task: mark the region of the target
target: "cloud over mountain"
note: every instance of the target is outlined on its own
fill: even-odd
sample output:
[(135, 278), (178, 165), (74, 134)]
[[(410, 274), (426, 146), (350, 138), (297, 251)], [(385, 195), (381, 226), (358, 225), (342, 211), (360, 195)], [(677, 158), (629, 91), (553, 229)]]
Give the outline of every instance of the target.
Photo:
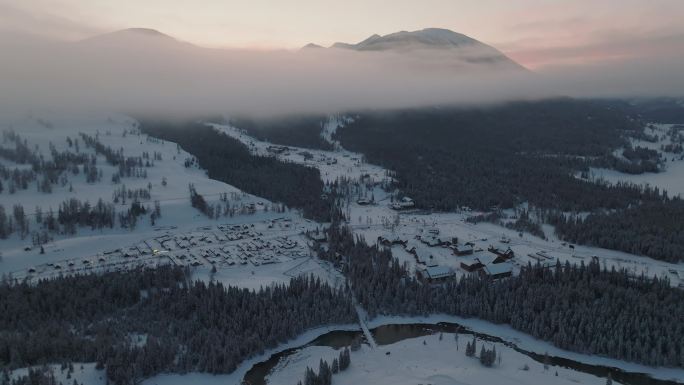
[(655, 60), (608, 68), (598, 67), (579, 70), (573, 68), (557, 69), (553, 72), (533, 73), (526, 71), (495, 49), (466, 36), (445, 30), (433, 29), (371, 37), (359, 43), (336, 49), (309, 48), (296, 51), (270, 50), (209, 49), (182, 42), (157, 31), (146, 29), (129, 29), (74, 42), (55, 42), (13, 35), (0, 38), (0, 51), (5, 59), (0, 62), (0, 106), (3, 110), (44, 106), (79, 108), (104, 108), (124, 111), (149, 110), (164, 112), (276, 114), (310, 112), (334, 112), (352, 109), (409, 107), (461, 103), (478, 103), (565, 95), (574, 96), (630, 96), (681, 93), (684, 79), (679, 61), (659, 62)]

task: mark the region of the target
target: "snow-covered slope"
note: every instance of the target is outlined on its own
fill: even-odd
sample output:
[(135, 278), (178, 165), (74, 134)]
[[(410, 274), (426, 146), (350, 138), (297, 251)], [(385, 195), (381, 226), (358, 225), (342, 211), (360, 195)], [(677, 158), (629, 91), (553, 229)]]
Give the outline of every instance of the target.
[[(572, 384), (603, 384), (607, 380), (561, 367), (550, 366), (547, 370), (541, 364), (522, 354), (501, 344), (478, 341), (478, 348), (483, 344), (489, 348), (494, 347), (502, 356), (501, 363), (489, 368), (482, 366), (477, 358), (465, 357), (465, 344), (473, 338), (468, 335), (460, 335), (457, 341), (454, 334), (445, 333), (410, 339), (373, 349), (364, 344), (359, 351), (351, 353), (351, 365), (347, 370), (333, 376), (333, 383), (340, 385), (366, 384), (383, 385), (409, 385), (422, 384), (445, 385), (516, 384), (547, 384), (551, 385)], [(340, 353), (329, 347), (312, 346), (303, 349), (288, 358), (286, 362), (281, 362), (268, 378), (269, 385), (294, 384), (303, 379), (307, 365), (317, 371), (320, 359), (330, 362)]]
[[(82, 164), (60, 173), (59, 182), (50, 184), (50, 192), (41, 191), (42, 173), (23, 188), (15, 183), (11, 176), (14, 169), (31, 169), (31, 165), (17, 163), (0, 157), (0, 166), (10, 170), (10, 179), (1, 178), (0, 204), (12, 219), (14, 206), (22, 206), (30, 229), (23, 236), (16, 230), (6, 239), (0, 238), (0, 275), (11, 275), (15, 278), (45, 278), (61, 274), (123, 270), (144, 264), (150, 266), (172, 263), (193, 266), (200, 277), (209, 279), (212, 265), (219, 269), (211, 278), (230, 284), (256, 289), (274, 282), (285, 282), (299, 274), (317, 273), (321, 267), (309, 261), (309, 251), (301, 232), (317, 224), (305, 221), (295, 212), (276, 212), (272, 202), (243, 192), (233, 186), (207, 177), (206, 172), (193, 163), (189, 168), (186, 164), (192, 156), (174, 143), (155, 139), (140, 133), (135, 120), (118, 114), (64, 115), (42, 112), (0, 123), (0, 131), (15, 133), (26, 146), (48, 162), (55, 153), (88, 156), (100, 175), (97, 181), (87, 181)], [(140, 216), (135, 226), (123, 228), (116, 216), (113, 227), (93, 228), (86, 226), (77, 227), (74, 232), (46, 231), (44, 219), (51, 210), (58, 219), (58, 211), (65, 201), (73, 199), (94, 205), (100, 200), (113, 206), (117, 216), (128, 211), (134, 198), (115, 198), (115, 192), (123, 191), (145, 193), (138, 201), (150, 210), (158, 202), (161, 214), (153, 223), (148, 215)], [(97, 139), (98, 143), (121, 153), (125, 157), (142, 157), (144, 165), (135, 168), (135, 175), (123, 176), (116, 183), (113, 178), (120, 173), (119, 167), (109, 163), (101, 153), (86, 145), (81, 134)], [(212, 219), (190, 206), (189, 183), (212, 205), (229, 205), (236, 209)], [(263, 261), (264, 249), (254, 256), (239, 260), (227, 257), (239, 253), (234, 249), (245, 242), (259, 239), (275, 247), (270, 250), (278, 255)], [(237, 234), (245, 230), (230, 230), (235, 224), (250, 228), (248, 236)], [(9, 149), (16, 147), (13, 140), (0, 141), (0, 148)], [(34, 241), (36, 234), (45, 234), (49, 239), (41, 241), (42, 247)], [(161, 245), (158, 241), (166, 238), (178, 241)], [(181, 249), (179, 243), (196, 242)], [(209, 236), (210, 244), (199, 240)]]

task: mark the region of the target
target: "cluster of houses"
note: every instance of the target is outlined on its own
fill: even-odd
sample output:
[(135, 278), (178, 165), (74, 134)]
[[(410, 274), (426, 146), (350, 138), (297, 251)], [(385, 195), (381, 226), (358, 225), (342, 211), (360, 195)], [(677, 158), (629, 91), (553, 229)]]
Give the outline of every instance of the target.
[(200, 248), (189, 253), (192, 262), (192, 266), (197, 266), (208, 263), (212, 265), (216, 265), (224, 267), (228, 267), (236, 265), (246, 265), (250, 263), (255, 266), (264, 265), (281, 262), (281, 258), (285, 257), (293, 259), (304, 257), (309, 255), (304, 245), (297, 241), (285, 236), (280, 236), (273, 239), (262, 239), (258, 237), (244, 240), (236, 243), (228, 243), (207, 248)]
[(108, 250), (89, 257), (49, 263), (32, 267), (26, 270), (26, 277), (31, 278), (39, 278), (61, 273), (78, 273), (93, 270), (125, 270), (142, 266), (157, 266), (165, 264), (188, 266), (212, 265), (226, 267), (251, 264), (255, 266), (281, 262), (283, 257), (286, 260), (309, 256), (309, 249), (305, 243), (287, 235), (264, 237), (261, 230), (277, 228), (286, 231), (292, 228), (291, 220), (286, 217), (254, 224), (224, 224), (213, 227), (203, 227), (191, 232), (174, 234), (170, 233), (162, 234), (126, 247)]
[(479, 272), (484, 275), (495, 279), (507, 277), (511, 275), (513, 270), (513, 264), (509, 261), (515, 254), (509, 249), (504, 252), (495, 252), (490, 248), (488, 253), (479, 253), (468, 256), (462, 259), (460, 263), (460, 267), (467, 272)]
[(435, 256), (434, 248), (439, 247), (451, 249), (451, 254), (460, 260), (459, 267), (469, 273), (478, 273), (493, 279), (497, 279), (511, 276), (513, 272), (513, 265), (510, 260), (515, 256), (513, 250), (509, 247), (503, 249), (491, 246), (485, 251), (481, 249), (476, 249), (472, 241), (460, 245), (456, 237), (440, 236), (438, 229), (430, 229), (412, 239), (405, 239), (398, 235), (380, 236), (377, 241), (387, 246), (396, 245), (403, 245), (404, 249), (414, 256), (419, 267), (418, 271), (419, 277), (428, 282), (439, 282), (450, 279), (456, 275), (453, 269), (447, 266), (439, 265)]
[(296, 258), (307, 256), (308, 252), (304, 244), (285, 236), (279, 236), (268, 240), (259, 229), (264, 226), (269, 229), (279, 227), (284, 230), (291, 228), (290, 220), (286, 218), (264, 222), (257, 227), (253, 224), (218, 225), (218, 231), (211, 231), (210, 227), (201, 232), (175, 235), (172, 239), (176, 241), (177, 248), (165, 242), (161, 244), (169, 253), (169, 258), (177, 265), (199, 266), (209, 264), (217, 266), (228, 267), (236, 265), (246, 265), (250, 263), (255, 266), (281, 262), (281, 257)]

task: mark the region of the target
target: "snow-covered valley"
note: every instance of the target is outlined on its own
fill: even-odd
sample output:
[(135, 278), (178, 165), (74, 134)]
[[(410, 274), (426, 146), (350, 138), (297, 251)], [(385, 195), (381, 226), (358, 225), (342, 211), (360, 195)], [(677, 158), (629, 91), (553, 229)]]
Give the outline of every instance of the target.
[[(68, 274), (127, 270), (145, 266), (175, 265), (190, 267), (194, 278), (252, 289), (288, 282), (291, 277), (312, 274), (336, 286), (345, 281), (329, 263), (317, 259), (312, 248), (325, 224), (305, 220), (297, 210), (281, 210), (278, 204), (243, 192), (231, 185), (208, 178), (204, 170), (186, 163), (193, 156), (174, 144), (141, 135), (134, 120), (120, 115), (100, 115), (82, 119), (30, 118), (10, 123), (12, 128), (35, 151), (49, 158), (51, 147), (64, 152), (84, 153), (94, 157), (100, 174), (97, 182), (88, 182), (82, 170), (48, 192), (38, 191), (39, 180), (31, 182), (27, 188), (0, 191), (0, 202), (10, 214), (10, 207), (23, 205), (32, 228), (42, 228), (36, 216), (58, 208), (67, 199), (74, 198), (95, 204), (99, 200), (114, 204), (118, 213), (126, 210), (131, 201), (113, 194), (117, 188), (148, 191), (149, 195), (140, 202), (151, 208), (157, 201), (162, 214), (152, 223), (146, 216), (132, 227), (78, 228), (75, 234), (53, 234), (47, 242), (32, 242), (31, 237), (15, 233), (0, 242), (2, 274), (17, 280), (36, 280)], [(499, 272), (517, 274), (527, 264), (586, 263), (595, 258), (605, 267), (626, 268), (635, 275), (667, 277), (673, 286), (684, 286), (684, 265), (668, 263), (621, 252), (562, 242), (547, 228), (546, 240), (489, 223), (470, 224), (467, 219), (480, 213), (469, 211), (439, 213), (393, 209), (390, 194), (380, 188), (391, 179), (387, 170), (365, 162), (363, 156), (340, 148), (330, 151), (279, 146), (256, 139), (229, 125), (212, 124), (213, 128), (245, 143), (254, 154), (273, 156), (281, 160), (318, 168), (324, 181), (331, 182), (344, 178), (359, 185), (343, 207), (352, 231), (370, 243), (385, 244), (399, 261), (406, 264), (414, 275), (423, 278), (437, 269), (449, 278), (470, 275), (472, 266), (493, 276)], [(334, 384), (372, 383), (425, 384), (443, 385), (500, 383), (603, 384), (606, 379), (556, 365), (546, 369), (540, 363), (502, 343), (491, 343), (503, 357), (501, 364), (489, 369), (462, 353), (469, 337), (446, 333), (408, 339), (375, 349), (368, 345), (353, 353), (349, 370), (334, 377)], [(457, 322), (473, 330), (495, 336), (528, 351), (614, 367), (629, 372), (646, 373), (656, 378), (684, 382), (684, 373), (679, 369), (654, 368), (564, 351), (507, 327), (476, 320), (437, 316), (421, 319), (378, 318), (366, 321), (370, 327), (403, 322)], [(285, 348), (296, 348), (337, 327), (332, 326), (311, 331), (285, 345), (246, 361), (232, 375), (162, 374), (145, 380), (145, 385), (239, 383), (249, 368)], [(276, 367), (267, 378), (269, 384), (294, 384), (302, 378), (306, 366), (317, 368), (320, 359), (330, 359), (339, 352), (327, 347), (310, 346), (299, 349)], [(65, 138), (78, 139), (81, 132), (129, 157), (153, 153), (151, 166), (141, 166), (137, 176), (115, 178), (121, 169), (106, 162), (105, 156), (82, 144), (77, 151)], [(190, 205), (189, 183), (211, 203), (227, 208), (215, 218), (209, 218)], [(73, 375), (82, 383), (105, 384), (103, 375), (90, 364), (85, 364), (81, 374)], [(669, 182), (684, 180), (684, 169), (674, 163), (662, 174)], [(514, 255), (502, 264), (494, 262), (498, 254), (510, 250)], [(6, 168), (21, 168), (27, 165), (1, 159)], [(457, 246), (470, 246), (460, 256)], [(341, 329), (357, 329), (356, 325), (343, 325)], [(329, 141), (334, 128), (326, 127)]]

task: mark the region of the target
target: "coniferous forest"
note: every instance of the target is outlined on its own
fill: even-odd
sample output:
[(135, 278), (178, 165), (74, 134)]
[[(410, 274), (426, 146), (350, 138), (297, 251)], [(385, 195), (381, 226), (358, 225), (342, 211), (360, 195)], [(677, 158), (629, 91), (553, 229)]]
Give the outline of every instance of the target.
[(59, 362), (97, 362), (100, 368), (106, 368), (107, 377), (114, 384), (137, 384), (142, 379), (161, 372), (179, 372), (198, 371), (212, 373), (230, 373), (244, 360), (287, 341), (310, 328), (335, 323), (352, 323), (356, 316), (348, 295), (310, 277), (293, 278), (288, 285), (275, 285), (256, 292), (215, 283), (191, 282), (188, 271), (179, 268), (164, 267), (154, 270), (141, 270), (119, 273), (65, 277), (42, 281), (35, 285), (1, 283), (0, 288), (0, 331), (0, 365), (7, 369)]
[(660, 278), (630, 275), (627, 271), (607, 270), (594, 261), (588, 264), (572, 265), (568, 263), (549, 268), (530, 265), (523, 268), (520, 274), (503, 280), (493, 281), (478, 275), (466, 276), (456, 281), (439, 285), (425, 285), (416, 280), (393, 258), (389, 250), (367, 245), (361, 240), (355, 239), (349, 229), (334, 227), (329, 231), (330, 247), (318, 254), (323, 258), (341, 265), (355, 296), (370, 315), (424, 315), (439, 313), (484, 319), (495, 323), (508, 324), (515, 329), (552, 343), (560, 348), (582, 353), (594, 354), (656, 366), (684, 367), (684, 326), (680, 319), (684, 311), (684, 292), (670, 286), (670, 282)]
[(667, 202), (649, 202), (615, 212), (599, 212), (593, 213), (583, 218), (579, 216), (550, 215), (548, 221), (555, 226), (555, 231), (562, 239), (572, 242), (623, 251), (638, 255), (644, 255), (669, 262), (676, 263), (684, 259), (684, 202), (680, 199), (674, 199)]
[(624, 207), (646, 195), (650, 198), (652, 192), (628, 185), (613, 187), (584, 180), (573, 175), (591, 166), (608, 166), (620, 162), (612, 156), (612, 151), (626, 145), (628, 137), (638, 136), (643, 132), (640, 124), (608, 108), (583, 101), (563, 100), (550, 100), (541, 102), (517, 103), (496, 107), (471, 109), (455, 108), (404, 110), (361, 114), (351, 123), (337, 130), (337, 136), (345, 148), (363, 153), (369, 162), (382, 165), (396, 173), (399, 189), (414, 200), (420, 207), (451, 211), (465, 205), (478, 210), (493, 207), (509, 208), (526, 201), (538, 207), (575, 211)]

